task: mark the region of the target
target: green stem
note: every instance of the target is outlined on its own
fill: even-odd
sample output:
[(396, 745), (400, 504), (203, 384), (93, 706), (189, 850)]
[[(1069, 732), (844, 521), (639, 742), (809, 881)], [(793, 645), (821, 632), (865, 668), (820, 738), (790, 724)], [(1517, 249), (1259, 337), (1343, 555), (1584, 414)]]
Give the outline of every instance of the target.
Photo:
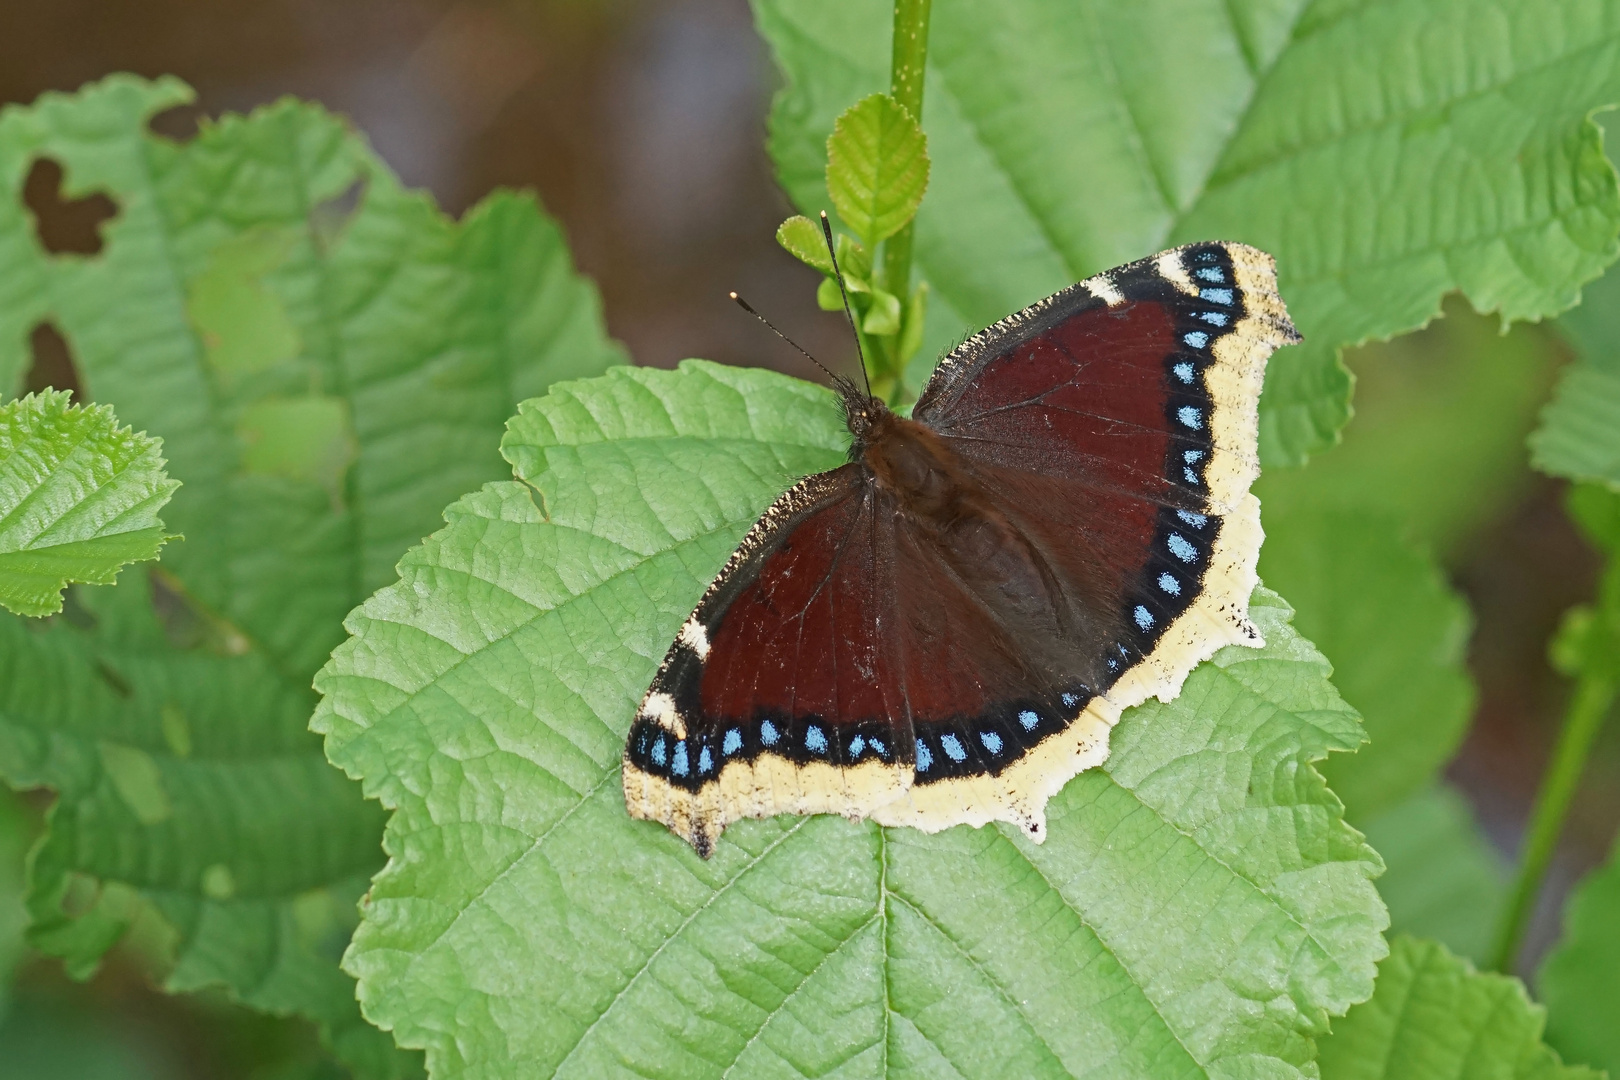
[(1499, 925), (1494, 950), (1494, 969), (1509, 974), (1522, 942), (1522, 938), (1591, 749), (1616, 696), (1616, 682), (1605, 673), (1601, 675), (1583, 674), (1577, 683), (1551, 763), (1535, 802), (1520, 866), (1508, 906)]
[[(894, 0), (890, 95), (921, 124), (931, 0)], [(913, 240), (913, 225), (909, 223), (884, 243), (883, 269), (884, 289), (904, 301), (909, 295)]]

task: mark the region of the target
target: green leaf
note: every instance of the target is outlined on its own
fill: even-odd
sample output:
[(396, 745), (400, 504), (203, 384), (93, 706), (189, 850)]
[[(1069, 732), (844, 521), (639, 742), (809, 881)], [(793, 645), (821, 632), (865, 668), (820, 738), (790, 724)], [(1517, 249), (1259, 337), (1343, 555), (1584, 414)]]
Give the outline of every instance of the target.
[(72, 407), (69, 392), (47, 391), (0, 405), (0, 605), (21, 615), (42, 616), (62, 610), (62, 591), (70, 582), (111, 584), (126, 563), (155, 559), (168, 537), (157, 514), (180, 484), (164, 475), (160, 441), (120, 426), (110, 406)]
[(1620, 1000), (1620, 844), (1606, 864), (1579, 885), (1568, 901), (1563, 920), (1564, 935), (1538, 972), (1537, 986), (1548, 1007), (1548, 1041), (1568, 1058), (1606, 1069), (1612, 1075), (1620, 1075), (1620, 1034), (1614, 1022), (1615, 1001)]
[[(1611, 0), (1501, 0), (1484, 16), (1472, 0), (1221, 5), (1182, 0), (1143, 4), (1018, 0), (996, 5), (942, 0), (932, 10), (925, 128), (933, 164), (929, 198), (917, 215), (915, 259), (936, 291), (936, 318), (924, 362), (962, 329), (983, 326), (1085, 276), (1179, 242), (1215, 238), (1249, 242), (1277, 256), (1280, 288), (1306, 343), (1272, 358), (1261, 408), (1262, 452), (1268, 464), (1297, 462), (1329, 445), (1348, 417), (1350, 382), (1336, 355), (1340, 347), (1409, 331), (1435, 317), (1448, 291), (1511, 320), (1540, 318), (1564, 309), (1615, 256), (1620, 200), (1590, 112), (1620, 100), (1620, 8)], [(823, 141), (846, 104), (887, 85), (890, 52), (887, 8), (854, 0), (755, 0), (755, 16), (787, 80), (772, 113), (770, 150), (790, 196), (806, 212), (822, 206)]]
[[(453, 223), (424, 195), (408, 191), (343, 121), (293, 100), (209, 124), (183, 146), (150, 134), (147, 118), (192, 96), (179, 81), (117, 78), (0, 114), (0, 289), (0, 369), (17, 370), (31, 327), (48, 318), (66, 337), (86, 387), (137, 428), (162, 436), (172, 475), (185, 482), (164, 516), (187, 540), (168, 549), (162, 569), (116, 590), (90, 590), (41, 633), (0, 619), (0, 776), (13, 785), (58, 792), (29, 886), (33, 941), (83, 975), (130, 926), (159, 922), (172, 944), (164, 984), (175, 991), (219, 984), (253, 1007), (319, 1019), (342, 1058), (363, 1075), (395, 1075), (413, 1066), (360, 1018), (351, 980), (336, 967), (370, 876), (381, 864), (382, 812), (330, 766), (306, 724), (315, 702), (309, 681), (342, 635), (343, 614), (392, 577), (396, 559), (436, 525), (445, 502), (509, 471), (496, 450), (504, 419), (556, 377), (598, 372), (623, 355), (603, 334), (595, 289), (575, 275), (558, 228), (526, 197), (499, 192)], [(68, 195), (102, 190), (119, 206), (97, 257), (53, 257), (38, 246), (19, 192), (33, 162), (43, 156), (64, 166)]]
[(1373, 817), (1356, 822), (1386, 863), (1386, 872), (1378, 881), (1379, 891), (1389, 908), (1392, 932), (1435, 939), (1455, 953), (1479, 964), (1488, 958), (1497, 916), (1506, 897), (1507, 869), (1503, 859), (1480, 830), (1464, 797), (1441, 781)]
[(1312, 1035), (1368, 992), (1386, 916), (1369, 879), (1381, 869), (1309, 762), (1360, 742), (1360, 723), (1327, 681), (1327, 662), (1289, 627), (1287, 606), (1262, 589), (1251, 605), (1268, 647), (1226, 650), (1194, 672), (1176, 701), (1134, 709), (1118, 726), (1107, 766), (1081, 775), (1049, 804), (1047, 843), (1032, 847), (1014, 830), (956, 828), (935, 836), (823, 816), (734, 823), (708, 863), (662, 827), (627, 818), (617, 769), (628, 724), (668, 640), (756, 516), (795, 476), (843, 462), (849, 440), (829, 391), (774, 374), (689, 361), (675, 372), (623, 368), (525, 403), (502, 445), (520, 482), (488, 485), (449, 508), (446, 527), (400, 562), (401, 582), (378, 593), (348, 619), (352, 635), (317, 679), (329, 756), (395, 811), (385, 843), (393, 861), (375, 883), (348, 958), (368, 1017), (427, 1053), (435, 1077), (634, 1074), (1043, 1076), (1098, 1071), (1121, 1075), (1308, 1075)]
[(1612, 270), (1585, 288), (1581, 304), (1561, 317), (1556, 324), (1576, 353), (1576, 362), (1565, 369), (1552, 399), (1542, 411), (1540, 424), (1528, 441), (1533, 465), (1542, 472), (1579, 481), (1598, 481), (1620, 490), (1620, 272)]
[(1520, 324), (1504, 335), (1495, 320), (1474, 313), (1453, 297), (1443, 319), (1412, 335), (1351, 350), (1345, 357), (1356, 377), (1356, 414), (1340, 445), (1312, 460), (1309, 470), (1267, 469), (1255, 485), (1268, 519), (1283, 525), (1296, 511), (1361, 513), (1400, 522), (1404, 535), (1449, 556), (1492, 520), (1507, 512), (1527, 495), (1533, 478), (1526, 465), (1523, 439), (1534, 426), (1536, 411), (1553, 384), (1561, 346), (1545, 327)]
[(831, 279), (834, 269), (820, 228), (806, 217), (796, 215), (784, 221), (777, 231), (777, 241), (783, 248), (806, 264), (820, 271)]
[(1296, 609), (1296, 624), (1334, 663), (1334, 684), (1363, 717), (1369, 742), (1353, 755), (1329, 760), (1322, 771), (1356, 823), (1382, 813), (1425, 787), (1454, 754), (1471, 718), (1475, 694), (1465, 667), (1465, 649), (1471, 626), (1467, 605), (1446, 583), (1439, 569), (1425, 553), (1400, 540), (1400, 530), (1391, 520), (1359, 511), (1330, 511), (1307, 505), (1278, 515), (1265, 503), (1268, 539), (1259, 564), (1263, 578), (1290, 598)]
[(24, 860), (32, 829), (18, 799), (0, 787), (0, 1027), (4, 1024), (11, 1002), (11, 984), (14, 971), (25, 954), (24, 933), (27, 921), (27, 914), (23, 904), (24, 888)]
[(1540, 1080), (1599, 1080), (1599, 1074), (1580, 1066), (1565, 1066), (1541, 1040), (1545, 1011), (1532, 1003), (1518, 979), (1479, 972), (1437, 943), (1403, 936), (1393, 940), (1389, 957), (1380, 964), (1376, 991), (1372, 999), (1353, 1008), (1328, 1037), (1319, 1040), (1321, 1080)]
[(914, 217), (928, 185), (929, 165), (926, 136), (911, 113), (885, 93), (868, 96), (840, 114), (827, 141), (826, 190), (841, 219), (870, 249), (902, 228)]

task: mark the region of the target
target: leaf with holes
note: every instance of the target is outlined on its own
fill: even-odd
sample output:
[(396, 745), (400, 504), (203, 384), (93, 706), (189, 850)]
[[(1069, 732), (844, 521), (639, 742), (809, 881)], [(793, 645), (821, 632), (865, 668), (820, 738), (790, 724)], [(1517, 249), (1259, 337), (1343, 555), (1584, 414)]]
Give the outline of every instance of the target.
[(164, 474), (161, 441), (119, 426), (110, 406), (71, 406), (69, 392), (47, 391), (0, 405), (0, 605), (21, 615), (42, 616), (61, 610), (63, 589), (70, 583), (111, 584), (124, 564), (155, 559), (167, 538), (157, 514), (179, 485)]
[[(1262, 451), (1267, 463), (1297, 462), (1330, 444), (1347, 419), (1350, 382), (1336, 355), (1342, 346), (1413, 330), (1437, 314), (1442, 295), (1461, 290), (1476, 307), (1514, 320), (1541, 318), (1566, 308), (1615, 255), (1620, 199), (1590, 112), (1620, 100), (1620, 5), (1613, 0), (1504, 0), (1482, 10), (1469, 0), (1238, 4), (1177, 0), (1132, 4), (1022, 0), (997, 5), (941, 0), (932, 10), (924, 123), (933, 164), (929, 197), (917, 216), (915, 258), (934, 291), (931, 339), (910, 373), (918, 386), (941, 345), (1090, 274), (1187, 240), (1222, 239), (1249, 242), (1277, 256), (1280, 286), (1306, 344), (1275, 359), (1261, 404)], [(755, 0), (755, 15), (788, 81), (772, 113), (770, 148), (784, 186), (806, 213), (823, 206), (824, 143), (838, 114), (851, 102), (888, 85), (890, 30), (885, 7), (852, 0)]]
[(449, 508), (446, 527), (401, 561), (401, 578), (349, 617), (351, 637), (317, 679), (329, 756), (395, 811), (384, 843), (392, 859), (373, 887), (345, 967), (358, 976), (366, 1016), (427, 1053), (434, 1077), (669, 1075), (1035, 1076), (1105, 1072), (1131, 1076), (1310, 1075), (1313, 1036), (1370, 990), (1386, 915), (1370, 880), (1380, 868), (1310, 763), (1362, 740), (1358, 719), (1327, 682), (1327, 662), (1289, 627), (1287, 606), (1261, 589), (1251, 608), (1269, 646), (1228, 649), (1195, 671), (1176, 701), (1133, 709), (1116, 729), (1107, 766), (1080, 775), (1048, 805), (1049, 839), (1040, 847), (1003, 828), (956, 828), (934, 836), (825, 816), (734, 823), (707, 863), (664, 827), (627, 818), (618, 772), (624, 737), (637, 704), (678, 625), (758, 514), (798, 475), (843, 462), (849, 439), (829, 391), (770, 373), (688, 361), (676, 372), (623, 368), (525, 403), (502, 444), (518, 482), (490, 484)]
[(1601, 1075), (1581, 1066), (1566, 1066), (1541, 1040), (1545, 1011), (1532, 1003), (1518, 979), (1478, 972), (1437, 943), (1401, 936), (1393, 940), (1389, 957), (1380, 965), (1376, 992), (1372, 999), (1355, 1007), (1320, 1044), (1322, 1080), (1599, 1080)]
[[(400, 183), (352, 130), (318, 108), (290, 101), (207, 124), (183, 146), (149, 133), (147, 118), (192, 96), (178, 81), (117, 78), (0, 114), (0, 372), (19, 370), (32, 327), (47, 320), (66, 338), (89, 394), (163, 441), (171, 475), (184, 481), (164, 517), (186, 540), (169, 548), (159, 572), (127, 571), (121, 589), (88, 591), (43, 633), (0, 619), (0, 776), (15, 786), (53, 788), (58, 795), (29, 885), (33, 941), (84, 974), (133, 922), (160, 921), (173, 945), (166, 985), (180, 991), (220, 983), (251, 1006), (318, 1018), (358, 1072), (389, 1075), (412, 1066), (359, 1017), (351, 980), (336, 967), (369, 877), (381, 864), (382, 813), (327, 763), (306, 722), (315, 702), (309, 681), (342, 636), (343, 614), (392, 577), (395, 560), (435, 526), (445, 502), (507, 472), (495, 444), (514, 406), (559, 376), (598, 372), (623, 355), (603, 334), (595, 290), (574, 274), (559, 230), (527, 197), (497, 193), (454, 223)], [(37, 240), (18, 194), (35, 161), (59, 162), (70, 197), (101, 191), (118, 206), (97, 256), (55, 256)]]

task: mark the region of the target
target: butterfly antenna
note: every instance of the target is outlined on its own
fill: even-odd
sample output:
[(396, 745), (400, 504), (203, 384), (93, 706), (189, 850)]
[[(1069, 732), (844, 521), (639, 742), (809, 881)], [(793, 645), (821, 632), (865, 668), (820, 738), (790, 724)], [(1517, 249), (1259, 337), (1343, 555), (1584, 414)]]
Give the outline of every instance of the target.
[(868, 397), (872, 396), (871, 389), (859, 333), (852, 312), (844, 279), (838, 264), (833, 237), (828, 216), (824, 210), (820, 214), (820, 222), (842, 298), (845, 311), (854, 336), (861, 369)]
[(771, 322), (758, 312), (734, 291), (729, 293), (730, 299), (740, 306), (745, 311), (752, 315), (784, 341), (798, 351), (824, 372), (837, 384), (839, 377), (803, 348), (776, 327)]

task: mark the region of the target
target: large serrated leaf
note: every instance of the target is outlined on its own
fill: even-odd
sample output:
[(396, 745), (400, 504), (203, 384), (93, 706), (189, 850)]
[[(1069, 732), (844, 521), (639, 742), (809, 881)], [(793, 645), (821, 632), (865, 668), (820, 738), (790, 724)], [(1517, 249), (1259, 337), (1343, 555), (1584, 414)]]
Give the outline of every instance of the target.
[[(1306, 343), (1273, 359), (1261, 405), (1262, 452), (1267, 463), (1297, 462), (1330, 444), (1348, 417), (1349, 378), (1336, 357), (1341, 346), (1409, 331), (1437, 315), (1442, 295), (1460, 289), (1478, 309), (1533, 320), (1565, 309), (1615, 255), (1620, 200), (1590, 112), (1620, 99), (1620, 5), (1612, 0), (1503, 0), (1483, 8), (1470, 0), (1232, 3), (1174, 0), (1130, 4), (1023, 0), (994, 5), (942, 0), (933, 8), (925, 116), (933, 167), (929, 194), (916, 219), (916, 263), (935, 290), (932, 331), (912, 376), (918, 384), (942, 344), (1094, 272), (1183, 241), (1221, 239), (1249, 242), (1277, 256), (1280, 288)], [(885, 7), (854, 0), (754, 0), (758, 22), (788, 79), (771, 120), (771, 150), (784, 186), (806, 212), (822, 206), (823, 143), (841, 109), (888, 83), (889, 37)]]
[[(452, 223), (423, 194), (408, 192), (354, 132), (321, 109), (291, 101), (208, 124), (183, 146), (150, 134), (147, 118), (192, 96), (178, 81), (118, 77), (0, 115), (0, 372), (20, 370), (30, 328), (48, 318), (67, 339), (88, 392), (136, 427), (163, 437), (172, 475), (185, 482), (165, 517), (187, 542), (172, 547), (155, 579), (83, 598), (82, 617), (33, 634), (7, 621), (0, 688), (0, 775), (13, 784), (51, 786), (59, 794), (30, 884), (34, 941), (84, 973), (132, 921), (157, 912), (174, 933), (170, 989), (222, 984), (251, 1005), (320, 1019), (343, 1058), (362, 1073), (388, 1074), (410, 1066), (358, 1016), (352, 981), (335, 966), (355, 917), (353, 905), (380, 862), (381, 813), (329, 766), (305, 724), (315, 701), (308, 682), (342, 634), (342, 615), (391, 576), (395, 559), (435, 525), (444, 502), (506, 472), (495, 442), (514, 405), (561, 375), (593, 374), (623, 355), (603, 334), (594, 289), (575, 275), (558, 229), (525, 197), (498, 193)], [(19, 191), (41, 156), (61, 163), (69, 196), (101, 190), (118, 205), (95, 257), (54, 257), (39, 246)]]
[(167, 537), (157, 514), (179, 484), (164, 475), (160, 441), (120, 426), (110, 406), (71, 406), (69, 393), (47, 391), (0, 405), (0, 605), (21, 615), (44, 616), (61, 610), (63, 590), (69, 582), (111, 584), (124, 564), (156, 558)]
[(1389, 957), (1380, 964), (1376, 993), (1335, 1024), (1333, 1034), (1319, 1041), (1322, 1080), (1600, 1080), (1601, 1074), (1580, 1066), (1566, 1066), (1541, 1040), (1545, 1011), (1532, 1003), (1518, 979), (1478, 972), (1435, 942), (1401, 936), (1394, 939)]
[(848, 440), (830, 392), (777, 375), (689, 361), (677, 372), (622, 369), (524, 404), (503, 445), (520, 482), (488, 485), (447, 510), (447, 526), (400, 562), (401, 578), (350, 616), (352, 634), (317, 680), (329, 756), (395, 812), (386, 839), (392, 862), (376, 881), (345, 966), (357, 975), (366, 1016), (427, 1053), (434, 1076), (778, 1076), (1308, 1075), (1314, 1034), (1369, 991), (1386, 915), (1370, 882), (1381, 864), (1350, 828), (1311, 762), (1361, 741), (1358, 719), (1327, 682), (1327, 662), (1289, 627), (1287, 606), (1262, 589), (1252, 602), (1267, 648), (1226, 650), (1194, 672), (1177, 700), (1132, 710), (1116, 729), (1108, 765), (1080, 776), (1048, 805), (1049, 839), (1039, 848), (1000, 828), (956, 828), (935, 836), (823, 816), (734, 823), (708, 863), (661, 826), (628, 819), (617, 772), (624, 733), (668, 640), (751, 522), (794, 476), (842, 462)]

